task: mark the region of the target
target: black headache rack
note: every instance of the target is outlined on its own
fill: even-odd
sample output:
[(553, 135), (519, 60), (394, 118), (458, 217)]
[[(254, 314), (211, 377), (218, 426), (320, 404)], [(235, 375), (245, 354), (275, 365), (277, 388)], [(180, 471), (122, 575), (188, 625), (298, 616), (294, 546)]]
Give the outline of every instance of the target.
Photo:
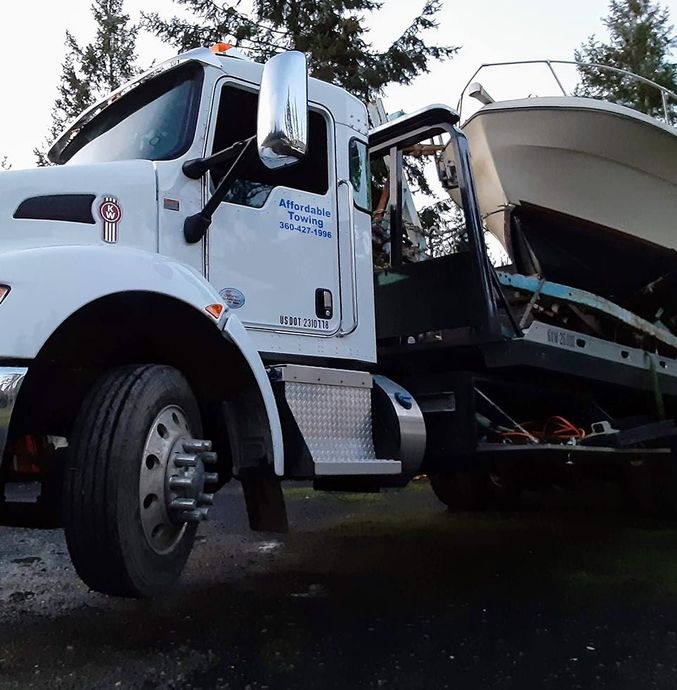
[[(482, 220), (472, 180), (467, 139), (456, 126), (459, 118), (456, 112), (446, 106), (435, 105), (380, 126), (369, 133), (369, 146), (371, 160), (389, 156), (389, 195), (388, 214), (391, 254), (390, 267), (375, 273), (377, 339), (396, 345), (398, 339), (407, 338), (413, 333), (421, 333), (445, 329), (462, 330), (474, 341), (489, 341), (502, 337), (498, 313), (495, 275), (488, 258), (484, 241)], [(456, 153), (456, 170), (467, 235), (467, 251), (426, 261), (404, 263), (401, 250), (404, 233), (402, 208), (403, 188), (403, 156), (405, 150), (433, 137), (447, 134)]]
[[(492, 467), (516, 462), (533, 474), (533, 467), (557, 467), (565, 473), (587, 464), (616, 471), (618, 464), (653, 462), (673, 464), (677, 435), (673, 419), (677, 418), (677, 351), (652, 349), (640, 337), (640, 348), (576, 330), (584, 321), (571, 320), (572, 327), (529, 313), (542, 295), (528, 295), (515, 312), (511, 299), (516, 281), (500, 277), (487, 258), (482, 220), (474, 189), (467, 140), (457, 126), (458, 114), (444, 106), (433, 106), (373, 129), (369, 141), (371, 159), (389, 156), (389, 186), (390, 266), (375, 272), (376, 327), (379, 359), (378, 370), (408, 388), (420, 404), (426, 419), (429, 440), (423, 470), (433, 473), (456, 467)], [(402, 206), (403, 160), (405, 150), (442, 133), (448, 135), (453, 146), (457, 180), (467, 232), (465, 251), (408, 263), (401, 252), (404, 229)], [(523, 423), (547, 425), (555, 417), (586, 433), (550, 438), (540, 430), (532, 433)], [(556, 304), (589, 319), (589, 314), (580, 314), (582, 304), (567, 294), (570, 304)]]

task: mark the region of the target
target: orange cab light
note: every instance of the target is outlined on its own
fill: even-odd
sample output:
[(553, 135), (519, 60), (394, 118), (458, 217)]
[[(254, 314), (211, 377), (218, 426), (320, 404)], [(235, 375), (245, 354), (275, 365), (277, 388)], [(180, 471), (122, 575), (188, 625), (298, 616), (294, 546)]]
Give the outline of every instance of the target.
[(209, 48), (211, 52), (216, 53), (222, 53), (226, 52), (233, 47), (231, 44), (223, 42), (219, 42), (212, 44)]
[(216, 304), (211, 304), (205, 307), (205, 309), (210, 315), (216, 319), (220, 317), (225, 307), (221, 304), (215, 303)]

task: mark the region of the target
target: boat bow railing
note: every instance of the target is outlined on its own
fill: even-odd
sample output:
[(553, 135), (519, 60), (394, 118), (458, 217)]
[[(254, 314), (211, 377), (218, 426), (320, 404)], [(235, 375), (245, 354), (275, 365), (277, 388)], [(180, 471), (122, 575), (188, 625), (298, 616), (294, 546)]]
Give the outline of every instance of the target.
[(564, 60), (542, 59), (538, 60), (526, 60), (489, 63), (482, 64), (469, 79), (461, 92), (458, 104), (457, 110), (462, 117), (463, 100), (469, 88), (476, 78), (483, 70), (496, 67), (502, 67), (536, 65), (544, 65), (550, 72), (563, 96), (568, 97), (572, 95), (564, 86), (556, 68), (563, 65), (574, 66), (581, 72), (587, 69), (594, 69), (620, 75), (637, 83), (641, 83), (654, 89), (660, 94), (661, 104), (664, 121), (669, 125), (677, 124), (674, 120), (671, 110), (671, 104), (677, 105), (677, 93), (651, 80), (624, 69), (598, 63)]

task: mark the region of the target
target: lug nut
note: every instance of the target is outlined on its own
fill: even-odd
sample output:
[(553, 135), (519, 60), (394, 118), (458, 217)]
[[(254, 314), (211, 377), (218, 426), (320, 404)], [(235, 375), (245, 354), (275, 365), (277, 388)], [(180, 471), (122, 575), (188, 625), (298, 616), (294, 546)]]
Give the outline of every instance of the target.
[(217, 460), (217, 454), (214, 452), (203, 452), (198, 456), (201, 461), (206, 465), (216, 464)]
[(174, 457), (174, 465), (179, 468), (193, 468), (197, 466), (197, 458), (193, 455), (177, 453)]
[(169, 486), (172, 491), (189, 490), (193, 488), (193, 480), (188, 477), (184, 477), (177, 475), (175, 475), (169, 478)]
[(197, 500), (200, 506), (209, 506), (213, 505), (214, 500), (214, 494), (206, 493), (200, 493)]
[(186, 522), (194, 523), (198, 523), (202, 521), (207, 519), (207, 508), (198, 508), (190, 511), (183, 512), (181, 516)]
[(204, 480), (205, 484), (213, 484), (218, 482), (218, 473), (210, 472), (205, 472), (204, 476)]
[(197, 502), (195, 499), (185, 498), (176, 498), (171, 501), (169, 506), (171, 510), (191, 511), (197, 509)]
[(212, 445), (211, 441), (207, 440), (191, 439), (183, 442), (183, 448), (186, 453), (203, 453), (211, 450)]

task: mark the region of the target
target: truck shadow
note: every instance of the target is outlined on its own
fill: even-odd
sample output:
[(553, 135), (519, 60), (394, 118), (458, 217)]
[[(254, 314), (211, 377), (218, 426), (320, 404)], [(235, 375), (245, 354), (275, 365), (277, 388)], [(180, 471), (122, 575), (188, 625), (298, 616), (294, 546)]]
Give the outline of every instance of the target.
[[(221, 540), (216, 530), (196, 553), (182, 588), (158, 601), (115, 601), (94, 594), (77, 610), (19, 617), (3, 634), (0, 680), (27, 678), (20, 662), (27, 650), (49, 677), (74, 672), (93, 683), (112, 683), (121, 672), (124, 685), (153, 687), (164, 682), (210, 688), (227, 682), (232, 686), (307, 687), (309, 682), (327, 687), (378, 687), (380, 679), (397, 687), (420, 687), (421, 670), (427, 669), (427, 687), (439, 687), (461, 677), (473, 679), (472, 686), (515, 675), (514, 660), (529, 657), (529, 664), (519, 663), (522, 682), (537, 685), (563, 659), (580, 658), (582, 641), (616, 635), (614, 658), (632, 647), (647, 628), (666, 630), (651, 654), (674, 654), (676, 643), (668, 612), (677, 612), (677, 533), (672, 525), (563, 508), (505, 514), (450, 514), (425, 500), (412, 511), (397, 499), (383, 498), (364, 506), (352, 504), (332, 526), (293, 534), (270, 550), (251, 544), (242, 558), (220, 551)], [(647, 620), (648, 612), (661, 610), (661, 619)]]

